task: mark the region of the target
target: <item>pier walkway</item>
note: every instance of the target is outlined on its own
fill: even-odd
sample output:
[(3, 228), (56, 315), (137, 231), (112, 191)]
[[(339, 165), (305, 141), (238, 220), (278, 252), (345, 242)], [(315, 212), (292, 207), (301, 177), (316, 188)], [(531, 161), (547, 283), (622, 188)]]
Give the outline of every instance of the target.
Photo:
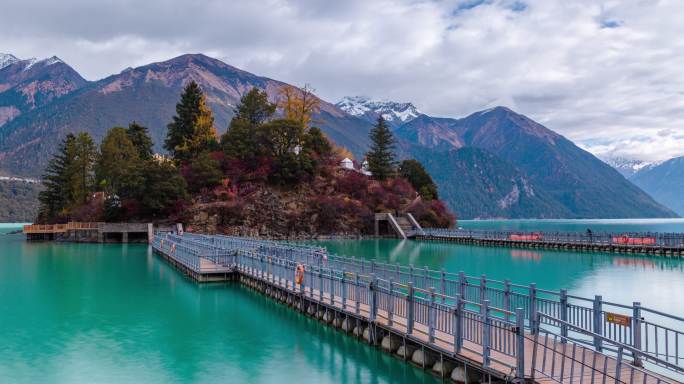
[(408, 233), (406, 237), (421, 240), (430, 240), (489, 246), (500, 246), (518, 248), (535, 248), (616, 253), (634, 253), (658, 255), (669, 257), (684, 257), (684, 233), (655, 233), (641, 232), (637, 233), (573, 232), (534, 232), (450, 229), (425, 228)]
[(469, 367), (488, 378), (519, 382), (602, 383), (678, 383), (684, 376), (684, 319), (654, 310), (637, 303), (630, 305), (606, 302), (599, 296), (588, 298), (570, 295), (565, 291), (547, 291), (534, 286), (451, 273), (331, 255), (321, 248), (234, 237), (163, 233), (156, 233), (152, 244), (153, 250), (199, 281), (235, 279), (268, 295), (383, 348), (388, 351), (447, 377), (464, 377), (466, 381), (477, 381), (466, 372), (456, 376), (457, 370)]

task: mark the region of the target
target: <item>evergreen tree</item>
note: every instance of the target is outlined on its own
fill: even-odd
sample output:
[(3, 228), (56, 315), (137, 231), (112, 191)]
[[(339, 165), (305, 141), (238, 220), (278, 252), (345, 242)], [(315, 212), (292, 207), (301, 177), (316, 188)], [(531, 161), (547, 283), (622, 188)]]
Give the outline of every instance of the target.
[(248, 160), (253, 159), (262, 155), (258, 135), (258, 128), (272, 118), (276, 108), (275, 104), (269, 102), (265, 91), (261, 91), (256, 88), (252, 88), (248, 93), (241, 98), (240, 103), (235, 109), (235, 116), (231, 121), (227, 131), (221, 138), (221, 145), (227, 156), (244, 160)]
[(200, 153), (212, 149), (216, 144), (216, 131), (214, 127), (214, 119), (211, 110), (207, 107), (205, 96), (196, 82), (191, 81), (184, 89), (181, 95), (181, 100), (176, 106), (176, 115), (168, 126), (167, 137), (165, 141), (165, 148), (170, 152), (174, 159), (182, 163), (187, 162)]
[(97, 148), (90, 134), (83, 132), (77, 135), (74, 144), (74, 156), (70, 173), (72, 180), (70, 180), (70, 186), (72, 198), (72, 204), (85, 204), (88, 200), (92, 193), (94, 188), (94, 165), (97, 158)]
[(377, 121), (376, 125), (371, 129), (370, 133), (371, 145), (370, 150), (366, 155), (369, 164), (369, 168), (373, 177), (379, 180), (383, 180), (394, 175), (395, 171), (394, 140), (393, 136), (385, 120), (380, 116)]
[(134, 121), (130, 123), (126, 131), (128, 137), (138, 152), (139, 158), (142, 160), (148, 160), (152, 158), (153, 154), (153, 143), (151, 138), (149, 134), (148, 128), (138, 124), (138, 123)]
[(43, 177), (44, 190), (38, 195), (40, 204), (38, 222), (53, 222), (68, 219), (71, 212), (75, 207), (86, 203), (93, 190), (94, 182), (93, 167), (97, 154), (96, 146), (88, 133), (81, 133), (76, 135), (69, 133), (61, 144), (57, 152), (50, 161)]
[(173, 210), (177, 202), (187, 197), (186, 182), (171, 161), (156, 161), (155, 159), (146, 161), (144, 167), (145, 181), (140, 191), (139, 202), (140, 200), (142, 213), (146, 217), (150, 217), (154, 218), (161, 217), (166, 218)]
[(322, 131), (317, 127), (311, 127), (305, 135), (304, 140), (304, 149), (308, 152), (314, 153), (320, 158), (329, 157), (332, 153), (333, 148), (330, 142)]
[(409, 160), (404, 160), (399, 167), (399, 175), (409, 181), (424, 200), (438, 200), (438, 196), (437, 187), (430, 176), (419, 161), (411, 159)]
[(69, 181), (69, 170), (73, 168), (73, 162), (75, 149), (76, 135), (69, 133), (61, 143), (57, 152), (49, 162), (42, 178), (45, 189), (39, 194), (39, 201), (40, 205), (38, 217), (38, 222), (52, 222), (57, 220), (60, 216), (65, 215), (71, 195), (68, 189)]
[(248, 122), (253, 126), (257, 126), (264, 123), (272, 118), (276, 110), (276, 104), (268, 102), (268, 95), (266, 91), (262, 91), (255, 87), (242, 97), (238, 106), (234, 109), (235, 115), (234, 119), (243, 120)]
[(99, 186), (112, 197), (115, 195), (121, 199), (134, 196), (143, 183), (141, 171), (141, 167), (142, 163), (136, 148), (129, 138), (125, 129), (121, 127), (114, 127), (108, 131), (100, 146), (100, 154), (96, 166), (96, 178)]

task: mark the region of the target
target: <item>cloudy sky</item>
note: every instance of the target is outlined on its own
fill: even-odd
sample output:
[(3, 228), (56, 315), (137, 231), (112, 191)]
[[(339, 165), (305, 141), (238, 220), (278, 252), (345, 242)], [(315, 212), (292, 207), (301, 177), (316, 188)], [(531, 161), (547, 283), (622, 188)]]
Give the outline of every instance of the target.
[(130, 67), (165, 60), (183, 53), (204, 53), (246, 70), (299, 85), (309, 82), (325, 100), (335, 101), (348, 94), (400, 101), (410, 101), (427, 114), (458, 117), (495, 105), (505, 105), (540, 122), (598, 154), (657, 160), (684, 154), (684, 0), (636, 0), (614, 1), (586, 0), (532, 0), (376, 1), (278, 0), (250, 1), (189, 0), (177, 1), (147, 0), (63, 0), (57, 1), (3, 0), (0, 15), (0, 50), (22, 58), (58, 55), (91, 81)]

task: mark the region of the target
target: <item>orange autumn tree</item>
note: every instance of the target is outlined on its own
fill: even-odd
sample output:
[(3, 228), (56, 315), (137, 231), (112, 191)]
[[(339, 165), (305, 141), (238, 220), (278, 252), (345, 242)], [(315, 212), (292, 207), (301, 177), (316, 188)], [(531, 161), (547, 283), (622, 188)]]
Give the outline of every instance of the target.
[(303, 88), (299, 88), (289, 85), (285, 85), (280, 88), (278, 94), (279, 99), (277, 105), (283, 111), (285, 119), (297, 122), (304, 128), (307, 128), (309, 124), (312, 120), (312, 116), (320, 110), (320, 100), (314, 95), (314, 91), (307, 83)]

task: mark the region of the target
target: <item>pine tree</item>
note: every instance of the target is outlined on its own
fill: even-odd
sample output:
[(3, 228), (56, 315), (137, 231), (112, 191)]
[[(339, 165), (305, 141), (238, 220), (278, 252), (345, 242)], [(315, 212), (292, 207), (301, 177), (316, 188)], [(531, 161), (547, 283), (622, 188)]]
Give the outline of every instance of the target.
[(379, 116), (376, 124), (370, 131), (371, 146), (369, 151), (366, 155), (369, 164), (369, 168), (373, 177), (379, 180), (383, 180), (394, 175), (395, 173), (394, 138), (388, 126), (382, 116)]
[(212, 149), (216, 144), (216, 131), (214, 127), (214, 119), (211, 110), (207, 107), (205, 96), (196, 82), (191, 81), (184, 89), (181, 95), (181, 100), (176, 106), (176, 115), (168, 126), (167, 137), (165, 141), (165, 147), (178, 162), (184, 163), (189, 161), (200, 153)]
[(38, 222), (53, 222), (57, 220), (65, 214), (70, 201), (71, 194), (68, 190), (70, 176), (68, 174), (70, 169), (73, 169), (73, 163), (76, 135), (69, 133), (60, 145), (58, 151), (49, 162), (42, 178), (45, 189), (39, 195), (39, 199), (40, 205), (38, 217)]
[(276, 110), (276, 104), (272, 103), (268, 101), (268, 95), (266, 91), (262, 91), (255, 87), (242, 97), (238, 106), (234, 109), (235, 115), (234, 119), (243, 120), (248, 122), (254, 126), (257, 126), (272, 118)]
[(140, 159), (137, 149), (128, 137), (126, 129), (121, 127), (114, 127), (108, 131), (100, 146), (100, 154), (96, 166), (96, 178), (99, 186), (111, 196), (117, 195), (121, 199), (134, 196), (143, 183), (141, 172), (142, 161)]
[(138, 124), (138, 123), (134, 121), (130, 123), (126, 131), (128, 137), (132, 143), (136, 148), (138, 152), (139, 158), (142, 160), (148, 160), (152, 158), (153, 154), (153, 143), (151, 138), (149, 134), (148, 128)]
[(402, 178), (407, 179), (424, 200), (434, 200), (438, 199), (437, 186), (419, 161), (411, 159), (409, 160), (404, 160), (399, 167), (399, 172)]
[(72, 199), (71, 203), (76, 205), (85, 204), (88, 200), (94, 189), (94, 165), (98, 155), (96, 146), (90, 134), (84, 132), (77, 134), (74, 144), (74, 156), (71, 167), (72, 171), (70, 172), (72, 179), (70, 184)]
[(171, 161), (157, 161), (153, 159), (145, 162), (145, 182), (140, 190), (138, 199), (141, 205), (142, 213), (146, 217), (161, 217), (168, 218), (168, 214), (172, 212), (176, 203), (180, 200), (187, 199), (186, 182)]
[(268, 101), (268, 97), (265, 91), (261, 91), (256, 88), (252, 88), (248, 93), (241, 98), (240, 102), (234, 111), (235, 115), (231, 121), (227, 131), (221, 138), (221, 145), (225, 153), (230, 157), (245, 160), (251, 160), (261, 155), (260, 144), (258, 138), (258, 130), (260, 126), (270, 120), (275, 112), (276, 105)]

